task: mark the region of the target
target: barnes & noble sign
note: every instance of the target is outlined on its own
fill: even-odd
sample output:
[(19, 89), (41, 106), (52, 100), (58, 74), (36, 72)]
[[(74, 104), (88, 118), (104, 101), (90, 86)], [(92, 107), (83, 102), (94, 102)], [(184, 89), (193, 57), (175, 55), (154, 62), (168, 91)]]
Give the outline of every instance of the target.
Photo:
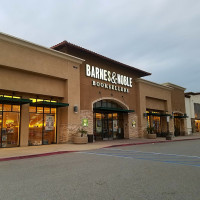
[[(121, 92), (129, 93), (129, 89), (127, 87), (133, 88), (132, 87), (132, 78), (113, 72), (103, 69), (94, 66), (90, 66), (89, 64), (86, 64), (86, 76), (89, 77), (96, 79), (98, 80), (92, 80), (92, 85), (95, 86), (111, 90), (113, 90)], [(102, 80), (103, 81), (109, 82), (108, 83), (104, 83), (100, 81)]]

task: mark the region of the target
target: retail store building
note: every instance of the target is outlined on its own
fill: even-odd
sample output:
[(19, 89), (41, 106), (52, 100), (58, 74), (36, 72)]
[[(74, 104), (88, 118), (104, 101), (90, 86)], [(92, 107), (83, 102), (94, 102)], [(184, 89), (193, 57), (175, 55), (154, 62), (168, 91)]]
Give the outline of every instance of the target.
[(4, 34), (0, 34), (0, 108), (0, 147), (9, 147), (35, 145), (59, 143), (63, 140), (68, 141), (68, 124), (78, 125), (80, 117), (79, 113), (75, 114), (73, 109), (73, 105), (80, 106), (80, 65), (84, 60), (72, 56), (19, 39)]
[(140, 79), (151, 74), (144, 71), (127, 65), (103, 56), (65, 41), (51, 48), (47, 48), (4, 34), (0, 34), (0, 77), (0, 147), (9, 147), (48, 144), (71, 142), (73, 136), (81, 126), (87, 130), (88, 134), (93, 135), (95, 140), (101, 140), (142, 137), (147, 136), (146, 127), (153, 127), (158, 136), (161, 136), (168, 131), (172, 132), (176, 135), (182, 135), (186, 134), (186, 128), (184, 92), (184, 88), (170, 83), (162, 84), (163, 85)]
[(191, 92), (187, 92), (186, 94), (185, 92), (185, 98), (186, 112), (188, 116), (187, 121), (187, 130), (188, 134), (199, 133), (200, 131), (200, 93)]
[(88, 126), (86, 128), (89, 134), (94, 134), (95, 139), (124, 138), (145, 137), (147, 126), (153, 127), (158, 136), (164, 136), (168, 130), (176, 135), (185, 135), (186, 133), (185, 107), (184, 94), (185, 88), (170, 83), (158, 84), (141, 79), (141, 77), (150, 75), (150, 73), (146, 72), (111, 59), (86, 49), (70, 43), (64, 40), (63, 42), (52, 47), (54, 49), (86, 60), (81, 65), (80, 73), (81, 91), (81, 95), (80, 114), (81, 120), (88, 119)]

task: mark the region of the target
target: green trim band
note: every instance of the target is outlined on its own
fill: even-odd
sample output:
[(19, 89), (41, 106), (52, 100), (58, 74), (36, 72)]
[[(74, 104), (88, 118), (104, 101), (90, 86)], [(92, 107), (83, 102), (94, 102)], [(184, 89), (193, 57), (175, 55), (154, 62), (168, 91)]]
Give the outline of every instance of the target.
[(97, 107), (92, 110), (97, 111), (101, 111), (116, 112), (120, 112), (127, 113), (136, 112), (133, 110), (129, 110), (117, 108), (113, 108), (103, 107)]
[(32, 101), (31, 106), (49, 107), (66, 107), (70, 105), (67, 103), (62, 103), (48, 102), (44, 101), (42, 102), (35, 102), (33, 103)]
[(161, 117), (168, 116), (172, 117), (172, 115), (171, 114), (161, 113), (144, 113), (144, 116), (157, 116)]
[(32, 101), (28, 99), (16, 98), (1, 97), (0, 98), (0, 103), (3, 104), (17, 104), (18, 105), (23, 104), (27, 104), (32, 102)]

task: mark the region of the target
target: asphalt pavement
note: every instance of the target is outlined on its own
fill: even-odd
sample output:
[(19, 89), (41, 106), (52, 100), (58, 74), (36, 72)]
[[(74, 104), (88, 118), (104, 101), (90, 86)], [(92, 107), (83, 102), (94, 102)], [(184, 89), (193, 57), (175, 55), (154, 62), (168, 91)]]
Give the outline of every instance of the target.
[(65, 154), (58, 154), (49, 156), (0, 162), (0, 199), (5, 200), (25, 200), (30, 199), (55, 200), (72, 200), (83, 200), (87, 199), (96, 200), (130, 200), (134, 199), (139, 200), (189, 200), (199, 200), (200, 194), (199, 186), (200, 182), (200, 140), (150, 144), (130, 146), (121, 146), (110, 148), (105, 148), (82, 151)]

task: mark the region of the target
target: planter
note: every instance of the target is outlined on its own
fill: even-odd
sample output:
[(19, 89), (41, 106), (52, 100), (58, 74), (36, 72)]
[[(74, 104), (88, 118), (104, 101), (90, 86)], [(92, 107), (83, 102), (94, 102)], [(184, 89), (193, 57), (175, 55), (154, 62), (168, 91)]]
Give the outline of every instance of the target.
[(166, 140), (172, 140), (173, 136), (171, 135), (167, 135), (166, 138)]
[(73, 143), (76, 144), (87, 144), (88, 142), (88, 137), (86, 136), (81, 137), (79, 136), (74, 136), (73, 139)]
[(156, 139), (157, 135), (156, 137), (156, 134), (147, 134), (147, 138), (150, 139)]

